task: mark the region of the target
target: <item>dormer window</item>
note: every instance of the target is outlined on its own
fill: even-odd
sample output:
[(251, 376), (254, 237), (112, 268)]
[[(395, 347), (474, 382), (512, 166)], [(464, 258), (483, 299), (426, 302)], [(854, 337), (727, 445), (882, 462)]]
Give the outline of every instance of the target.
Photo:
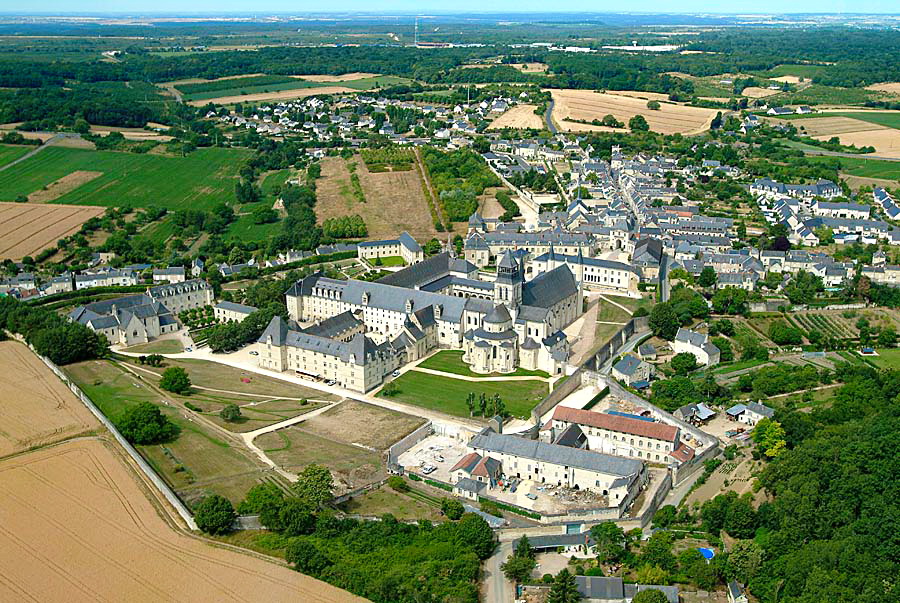
[(406, 311), (407, 313), (411, 313), (413, 311), (414, 303), (412, 299), (407, 299), (406, 302)]

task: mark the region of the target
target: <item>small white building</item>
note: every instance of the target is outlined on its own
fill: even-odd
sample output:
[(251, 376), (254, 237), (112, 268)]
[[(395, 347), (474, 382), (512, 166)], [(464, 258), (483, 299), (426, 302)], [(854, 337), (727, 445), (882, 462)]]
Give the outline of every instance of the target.
[(258, 309), (252, 306), (226, 301), (222, 301), (214, 306), (214, 316), (217, 321), (222, 323), (229, 322), (241, 322)]
[(756, 402), (751, 402), (747, 404), (738, 404), (733, 406), (726, 411), (727, 417), (730, 419), (747, 425), (754, 426), (760, 421), (765, 418), (774, 418), (774, 409)]
[(154, 283), (182, 283), (186, 281), (186, 276), (184, 267), (179, 266), (157, 269), (153, 269), (152, 278)]
[(719, 348), (710, 342), (707, 334), (696, 332), (689, 329), (679, 328), (675, 338), (672, 342), (672, 349), (675, 354), (687, 352), (693, 354), (697, 360), (698, 364), (712, 366), (719, 363), (720, 359), (720, 352)]
[(414, 264), (420, 262), (424, 259), (424, 252), (420, 245), (407, 232), (403, 232), (397, 239), (363, 242), (357, 245), (358, 258), (369, 260), (381, 257), (391, 257), (396, 256), (400, 257), (408, 264)]

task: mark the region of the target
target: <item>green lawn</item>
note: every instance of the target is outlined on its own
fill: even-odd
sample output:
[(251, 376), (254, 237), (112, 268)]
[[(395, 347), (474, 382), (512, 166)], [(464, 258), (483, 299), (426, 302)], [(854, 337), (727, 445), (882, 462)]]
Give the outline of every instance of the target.
[(401, 256), (379, 256), (377, 259), (373, 258), (368, 260), (371, 266), (390, 267), (405, 266), (407, 264)]
[(833, 164), (836, 160), (840, 166), (839, 171), (846, 174), (862, 177), (900, 180), (900, 161), (888, 161), (850, 157), (839, 157), (809, 156), (805, 158), (809, 161)]
[(549, 389), (546, 382), (534, 380), (512, 381), (489, 381), (475, 382), (412, 371), (405, 373), (393, 381), (399, 389), (398, 394), (389, 397), (378, 394), (389, 399), (462, 417), (469, 417), (465, 401), (469, 393), (473, 392), (478, 395), (483, 392), (489, 398), (498, 393), (505, 404), (507, 412), (518, 417), (529, 417), (532, 408), (548, 394)]
[[(228, 227), (225, 237), (229, 239), (238, 239), (244, 241), (266, 241), (277, 234), (282, 229), (282, 221), (278, 221), (264, 224), (256, 224), (252, 214), (238, 216)], [(265, 203), (264, 205), (271, 207), (271, 203)], [(242, 211), (246, 210), (242, 207)]]
[(240, 149), (201, 148), (185, 157), (52, 147), (0, 173), (0, 200), (11, 200), (22, 194), (29, 194), (75, 171), (98, 171), (104, 174), (59, 197), (55, 202), (87, 205), (179, 208), (208, 209), (221, 202), (232, 201), (239, 169), (251, 151)]
[(35, 149), (37, 147), (22, 145), (0, 145), (0, 167), (1, 167), (17, 159), (30, 151)]
[(472, 372), (466, 363), (462, 361), (463, 352), (455, 350), (445, 350), (437, 353), (418, 365), (419, 367), (472, 377), (513, 376), (526, 376), (549, 377), (549, 374), (544, 371), (538, 370), (528, 370), (520, 368), (511, 373), (485, 375)]
[[(896, 370), (900, 369), (900, 348), (895, 348), (891, 349), (877, 349), (878, 357), (865, 357), (865, 359), (869, 360), (881, 368)], [(857, 358), (862, 359), (864, 358), (854, 353)]]
[[(147, 381), (135, 378), (112, 363), (104, 361), (90, 361), (67, 366), (66, 371), (74, 382), (91, 398), (104, 414), (113, 418), (130, 406), (146, 401), (157, 404), (166, 416), (178, 425), (181, 431), (174, 441), (158, 445), (137, 446), (138, 450), (147, 461), (183, 499), (190, 503), (212, 492), (225, 496), (235, 504), (242, 500), (247, 490), (272, 472), (247, 453), (232, 446), (221, 438), (220, 434), (207, 427), (184, 418), (182, 411), (164, 403), (164, 399), (178, 398), (168, 394), (164, 396), (148, 386)], [(201, 406), (208, 406), (203, 397), (192, 396), (191, 401)]]

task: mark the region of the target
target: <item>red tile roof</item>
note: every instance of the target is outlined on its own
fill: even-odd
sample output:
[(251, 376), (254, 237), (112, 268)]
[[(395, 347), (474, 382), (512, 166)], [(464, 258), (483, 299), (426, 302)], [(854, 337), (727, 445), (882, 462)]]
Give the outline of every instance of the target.
[(694, 457), (695, 451), (694, 449), (688, 446), (682, 441), (679, 446), (669, 454), (677, 460), (683, 462), (687, 461)]
[(476, 452), (472, 452), (460, 459), (450, 470), (451, 473), (459, 469), (465, 469), (467, 472), (471, 472), (474, 467), (482, 457)]
[(591, 411), (561, 406), (556, 407), (552, 419), (554, 420), (610, 430), (633, 435), (671, 442), (675, 442), (678, 437), (678, 428), (663, 423), (646, 421)]

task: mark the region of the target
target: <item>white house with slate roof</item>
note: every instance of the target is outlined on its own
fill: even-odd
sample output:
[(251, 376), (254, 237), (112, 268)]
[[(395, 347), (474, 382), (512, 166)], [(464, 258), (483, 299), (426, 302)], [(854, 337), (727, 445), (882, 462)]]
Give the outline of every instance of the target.
[(649, 381), (652, 375), (652, 366), (648, 363), (631, 354), (626, 354), (616, 363), (612, 366), (612, 375), (616, 379), (630, 385), (640, 381)]
[(220, 322), (242, 322), (244, 319), (257, 310), (257, 308), (252, 306), (226, 301), (221, 301), (213, 307), (215, 319)]
[(696, 332), (689, 329), (679, 328), (675, 338), (672, 342), (672, 349), (675, 354), (686, 352), (693, 354), (696, 357), (698, 364), (712, 366), (719, 363), (720, 357), (720, 351), (717, 346), (711, 343), (707, 334)]
[(177, 331), (180, 325), (175, 317), (180, 311), (210, 305), (213, 299), (212, 290), (206, 281), (195, 280), (182, 283), (158, 286), (149, 288), (146, 293), (90, 303), (76, 308), (68, 314), (69, 320), (82, 324), (104, 335), (111, 344), (129, 346), (147, 342), (161, 335)]
[(412, 264), (420, 262), (424, 259), (424, 253), (421, 247), (407, 232), (403, 232), (397, 239), (363, 242), (357, 245), (358, 258), (373, 260), (378, 257), (388, 257), (397, 256), (402, 257), (407, 264)]
[(532, 264), (535, 273), (541, 273), (552, 270), (562, 265), (567, 265), (583, 288), (597, 291), (607, 294), (640, 298), (638, 286), (640, 279), (639, 271), (630, 265), (625, 263), (596, 258), (584, 257), (581, 252), (574, 256), (556, 253), (552, 245), (550, 251), (535, 258)]

